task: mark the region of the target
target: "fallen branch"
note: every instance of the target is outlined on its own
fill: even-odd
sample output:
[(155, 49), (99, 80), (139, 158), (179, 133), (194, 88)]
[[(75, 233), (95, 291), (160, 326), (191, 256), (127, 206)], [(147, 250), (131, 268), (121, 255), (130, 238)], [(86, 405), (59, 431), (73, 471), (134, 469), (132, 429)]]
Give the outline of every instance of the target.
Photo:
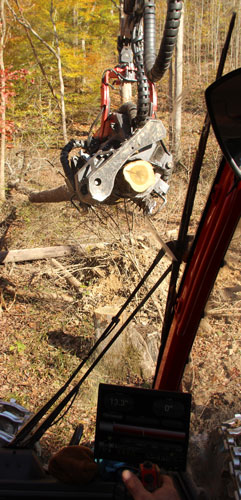
[(241, 308), (233, 308), (233, 309), (229, 311), (221, 309), (219, 310), (215, 310), (207, 311), (207, 316), (218, 316), (219, 318), (222, 316), (233, 316), (231, 317), (241, 316)]
[(61, 293), (62, 294), (53, 293), (55, 292), (47, 293), (37, 291), (35, 292), (30, 292), (25, 290), (17, 289), (8, 286), (4, 288), (4, 292), (11, 296), (15, 297), (17, 296), (24, 300), (30, 300), (28, 299), (34, 300), (38, 299), (45, 300), (59, 300), (71, 303), (74, 300), (70, 295)]
[(61, 271), (61, 275), (64, 276), (64, 277), (68, 283), (72, 286), (79, 292), (80, 292), (80, 289), (83, 288), (82, 284), (61, 264), (56, 260), (56, 259), (52, 258), (50, 262), (56, 268)]
[(20, 193), (25, 195), (28, 196), (30, 195), (32, 191), (27, 187), (22, 185), (19, 178), (14, 180), (9, 180), (7, 184), (7, 187), (9, 192), (13, 189), (14, 189)]

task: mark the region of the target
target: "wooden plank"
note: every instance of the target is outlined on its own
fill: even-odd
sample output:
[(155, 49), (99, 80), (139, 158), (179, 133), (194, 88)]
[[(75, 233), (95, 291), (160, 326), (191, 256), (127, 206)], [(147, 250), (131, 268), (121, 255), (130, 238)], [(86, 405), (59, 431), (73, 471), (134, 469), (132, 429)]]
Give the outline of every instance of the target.
[(69, 255), (74, 251), (74, 247), (66, 245), (67, 246), (58, 246), (38, 248), (24, 249), (12, 250), (0, 252), (0, 263), (5, 264), (5, 263), (14, 262), (24, 261), (35, 260), (54, 257), (59, 257)]
[(39, 248), (23, 249), (4, 251), (0, 252), (0, 264), (13, 263), (11, 262), (29, 261), (50, 258), (58, 257), (62, 257), (76, 252), (80, 253), (81, 249), (103, 248), (109, 243), (96, 243), (92, 242), (94, 243), (89, 243), (77, 245), (67, 245), (47, 247)]

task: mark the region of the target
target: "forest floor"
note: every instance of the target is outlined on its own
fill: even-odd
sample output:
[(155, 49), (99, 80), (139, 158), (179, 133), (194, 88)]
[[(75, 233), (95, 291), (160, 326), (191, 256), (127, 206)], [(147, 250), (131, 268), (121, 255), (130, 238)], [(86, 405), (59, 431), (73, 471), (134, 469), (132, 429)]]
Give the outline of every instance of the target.
[[(54, 267), (49, 259), (12, 263), (1, 265), (1, 323), (0, 334), (1, 398), (5, 400), (13, 399), (35, 413), (62, 385), (86, 355), (94, 339), (94, 313), (99, 306), (110, 305), (121, 306), (130, 292), (151, 263), (160, 248), (160, 244), (148, 225), (146, 220), (133, 206), (92, 210), (80, 213), (69, 203), (32, 205), (27, 197), (14, 190), (4, 205), (0, 223), (2, 250), (44, 247), (69, 244), (75, 246), (75, 253), (57, 259), (81, 284), (79, 290), (72, 288), (66, 280), (63, 271)], [(241, 316), (240, 245), (240, 225), (234, 235), (225, 259), (225, 264), (220, 270), (195, 340), (183, 387), (192, 393), (192, 404), (190, 442), (195, 446), (207, 440), (208, 433), (226, 419), (241, 411), (241, 360), (240, 325)], [(149, 387), (152, 381), (144, 379), (138, 369), (128, 373), (125, 380), (118, 374), (105, 372), (102, 368), (97, 367), (83, 385), (77, 398), (66, 416), (46, 432), (41, 441), (43, 459), (47, 461), (50, 455), (68, 443), (76, 426), (81, 422), (84, 426), (83, 443), (90, 444), (94, 439), (97, 387), (100, 382), (119, 383)], [(165, 242), (176, 238), (186, 193), (190, 172), (188, 168), (173, 174), (166, 207), (153, 218), (154, 227)], [(56, 173), (59, 165), (55, 152), (38, 152), (35, 163), (25, 176), (24, 185), (40, 190), (62, 184), (62, 178)], [(152, 334), (161, 330), (168, 287), (167, 279), (157, 290), (154, 296), (133, 320), (136, 325)], [(194, 234), (210, 188), (212, 173), (200, 177), (189, 233)], [(165, 256), (146, 285), (148, 289), (171, 262)], [(12, 212), (12, 221), (8, 226), (5, 219)], [(143, 298), (144, 290), (136, 300)]]

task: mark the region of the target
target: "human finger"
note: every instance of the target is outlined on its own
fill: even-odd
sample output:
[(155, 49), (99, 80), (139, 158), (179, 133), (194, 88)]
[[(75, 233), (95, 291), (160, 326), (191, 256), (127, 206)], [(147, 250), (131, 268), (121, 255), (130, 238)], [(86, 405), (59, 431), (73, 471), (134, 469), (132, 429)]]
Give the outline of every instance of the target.
[(178, 493), (171, 477), (167, 475), (162, 475), (162, 486), (153, 492), (152, 500), (167, 500), (180, 500), (179, 494)]
[(153, 499), (152, 494), (147, 491), (137, 476), (130, 471), (125, 469), (122, 473), (122, 478), (125, 485), (127, 489), (134, 499), (135, 500), (151, 500)]

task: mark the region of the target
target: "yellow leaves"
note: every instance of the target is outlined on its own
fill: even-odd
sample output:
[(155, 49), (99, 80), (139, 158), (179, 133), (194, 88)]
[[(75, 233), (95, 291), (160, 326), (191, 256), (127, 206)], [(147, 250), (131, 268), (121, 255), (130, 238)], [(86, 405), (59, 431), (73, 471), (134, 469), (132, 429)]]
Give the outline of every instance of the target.
[[(19, 0), (20, 12), (13, 6), (19, 17), (22, 15), (26, 21), (40, 37), (35, 36), (33, 31), (29, 31), (30, 41), (23, 26), (11, 18), (10, 23), (6, 54), (6, 64), (10, 61), (13, 66), (31, 69), (31, 78), (35, 79), (36, 85), (19, 86), (16, 98), (14, 111), (16, 120), (24, 116), (37, 115), (39, 111), (35, 104), (41, 102), (41, 113), (51, 114), (53, 109), (50, 88), (45, 81), (48, 77), (55, 94), (59, 98), (60, 88), (57, 60), (47, 47), (47, 45), (56, 50), (59, 44), (64, 84), (66, 85), (66, 102), (68, 107), (72, 106), (73, 95), (80, 95), (79, 91), (82, 86), (98, 93), (101, 75), (104, 69), (113, 63), (113, 53), (117, 55), (114, 60), (115, 64), (118, 59), (116, 47), (116, 37), (118, 33), (119, 19), (119, 11), (110, 0), (57, 0), (53, 0), (54, 19), (55, 27), (52, 21), (50, 12), (51, 0)], [(99, 100), (99, 94), (96, 99)]]

